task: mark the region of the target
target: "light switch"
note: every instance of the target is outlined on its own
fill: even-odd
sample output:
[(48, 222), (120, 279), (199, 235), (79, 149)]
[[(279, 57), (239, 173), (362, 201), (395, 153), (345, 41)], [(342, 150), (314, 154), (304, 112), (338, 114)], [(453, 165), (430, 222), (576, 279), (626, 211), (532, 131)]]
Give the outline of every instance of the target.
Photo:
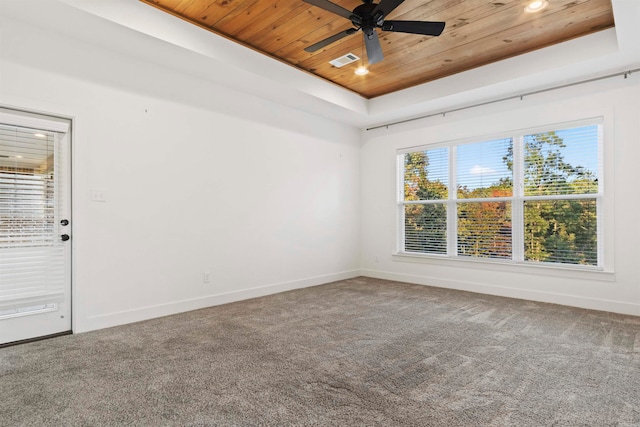
[(95, 189), (92, 189), (91, 199), (92, 201), (101, 202), (106, 202), (105, 190), (103, 189), (93, 188)]

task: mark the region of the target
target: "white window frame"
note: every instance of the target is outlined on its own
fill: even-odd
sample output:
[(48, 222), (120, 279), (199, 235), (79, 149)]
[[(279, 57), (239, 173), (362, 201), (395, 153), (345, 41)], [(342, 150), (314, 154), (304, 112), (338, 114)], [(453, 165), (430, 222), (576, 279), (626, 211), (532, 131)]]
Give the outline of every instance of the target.
[[(433, 260), (439, 263), (451, 261), (463, 266), (492, 266), (524, 268), (531, 268), (531, 271), (539, 272), (546, 270), (554, 274), (563, 270), (578, 272), (578, 278), (581, 272), (611, 273), (609, 280), (613, 280), (611, 268), (605, 268), (605, 244), (611, 244), (605, 240), (605, 208), (604, 131), (605, 121), (603, 117), (597, 117), (515, 130), (469, 138), (397, 149), (396, 155), (397, 184), (396, 191), (396, 239), (394, 253), (394, 259), (403, 261), (418, 262)], [(501, 139), (502, 138), (513, 138), (513, 193), (511, 197), (499, 197), (491, 198), (492, 202), (510, 202), (512, 211), (512, 256), (510, 260), (492, 258), (461, 256), (457, 256), (457, 205), (459, 201), (457, 197), (456, 167), (456, 147), (467, 144)], [(593, 126), (598, 127), (598, 192), (589, 194), (546, 196), (524, 196), (524, 172), (522, 168), (524, 162), (523, 139), (528, 135), (584, 126)], [(584, 265), (524, 260), (524, 202), (530, 200), (567, 200), (570, 199), (596, 199), (597, 225), (597, 265)], [(434, 149), (443, 147), (449, 148), (449, 167), (448, 171), (449, 197), (445, 200), (404, 201), (404, 154)], [(405, 251), (404, 206), (411, 204), (443, 204), (447, 205), (447, 255)], [(464, 199), (464, 202), (480, 202), (488, 199)]]

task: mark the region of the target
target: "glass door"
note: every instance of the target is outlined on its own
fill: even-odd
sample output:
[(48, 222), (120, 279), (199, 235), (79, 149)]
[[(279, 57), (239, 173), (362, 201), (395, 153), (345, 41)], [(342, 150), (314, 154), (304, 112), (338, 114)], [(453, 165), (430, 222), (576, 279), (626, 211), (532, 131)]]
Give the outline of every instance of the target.
[(16, 116), (0, 111), (0, 345), (13, 342), (67, 332), (71, 330), (71, 249), (69, 124), (40, 118)]

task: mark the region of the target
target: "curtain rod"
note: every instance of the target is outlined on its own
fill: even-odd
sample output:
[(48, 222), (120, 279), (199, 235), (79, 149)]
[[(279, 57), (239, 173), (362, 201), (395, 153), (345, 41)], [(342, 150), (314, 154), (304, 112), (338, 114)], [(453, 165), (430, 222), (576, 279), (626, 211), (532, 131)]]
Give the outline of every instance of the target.
[(539, 90), (492, 100), (443, 111), (437, 113), (433, 113), (412, 118), (371, 127), (364, 129), (368, 131), (379, 129), (424, 119), (437, 116), (444, 116), (449, 113), (452, 113), (474, 108), (493, 104), (515, 99), (523, 99), (524, 97), (552, 91), (575, 86), (589, 83), (607, 79), (620, 76), (624, 76), (625, 79), (634, 72), (640, 71), (640, 68), (630, 70), (611, 74), (571, 83), (551, 87)]

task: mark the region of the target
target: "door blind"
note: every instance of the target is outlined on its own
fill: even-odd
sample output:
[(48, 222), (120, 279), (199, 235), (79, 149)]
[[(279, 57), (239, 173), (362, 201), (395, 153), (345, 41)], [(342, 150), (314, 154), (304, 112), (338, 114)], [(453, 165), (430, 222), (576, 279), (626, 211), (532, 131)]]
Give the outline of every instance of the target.
[(12, 308), (35, 302), (50, 301), (63, 294), (65, 281), (65, 247), (59, 241), (60, 214), (63, 204), (58, 190), (63, 178), (58, 162), (60, 133), (55, 131), (4, 124), (0, 124), (0, 312), (9, 313)]

